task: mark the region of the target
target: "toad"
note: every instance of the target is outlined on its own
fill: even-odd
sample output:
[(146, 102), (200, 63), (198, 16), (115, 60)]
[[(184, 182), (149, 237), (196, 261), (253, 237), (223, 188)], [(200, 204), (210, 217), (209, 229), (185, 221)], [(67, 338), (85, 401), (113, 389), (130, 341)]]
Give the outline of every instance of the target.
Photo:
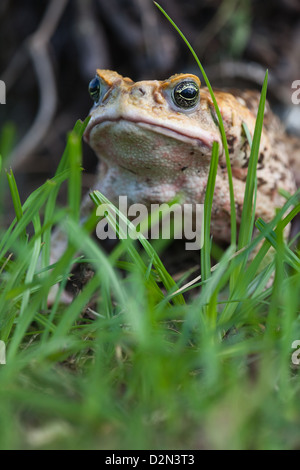
[[(180, 192), (182, 203), (204, 203), (213, 142), (219, 142), (219, 163), (216, 180), (211, 219), (211, 233), (215, 240), (230, 242), (230, 205), (227, 169), (216, 114), (208, 88), (201, 87), (199, 78), (191, 74), (177, 74), (164, 81), (155, 80), (135, 82), (109, 70), (98, 70), (95, 78), (90, 82), (89, 91), (94, 103), (84, 137), (100, 159), (99, 176), (95, 187), (117, 205), (119, 195), (127, 195), (129, 204), (138, 202), (148, 205), (172, 201)], [(268, 221), (274, 217), (276, 208), (284, 204), (284, 198), (278, 193), (281, 188), (293, 194), (299, 181), (300, 151), (297, 159), (298, 169), (293, 168), (291, 161), (296, 165), (295, 152), (291, 152), (290, 140), (278, 118), (272, 113), (267, 102), (266, 106), (257, 171), (257, 187), (256, 216)], [(240, 222), (250, 153), (250, 147), (243, 128), (243, 121), (253, 136), (260, 94), (254, 91), (214, 91), (223, 120), (228, 144), (233, 177), (234, 191), (238, 223)], [(92, 203), (86, 199), (84, 211), (92, 207)]]

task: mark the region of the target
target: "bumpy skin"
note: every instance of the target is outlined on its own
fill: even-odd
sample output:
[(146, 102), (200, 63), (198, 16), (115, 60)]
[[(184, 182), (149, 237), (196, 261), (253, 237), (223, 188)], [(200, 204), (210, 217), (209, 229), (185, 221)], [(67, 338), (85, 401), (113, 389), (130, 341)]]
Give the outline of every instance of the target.
[[(175, 75), (164, 81), (147, 81), (135, 82), (110, 70), (96, 70), (101, 83), (100, 99), (91, 111), (91, 119), (85, 133), (85, 139), (100, 158), (100, 169), (96, 187), (110, 199), (117, 204), (119, 195), (127, 195), (130, 204), (136, 202), (147, 204), (167, 202), (180, 193), (183, 197), (183, 203), (203, 203), (205, 195), (213, 142), (218, 141), (220, 145), (220, 156), (214, 196), (211, 226), (212, 234), (216, 240), (230, 241), (230, 205), (227, 172), (215, 110), (207, 88), (200, 88), (200, 101), (193, 109), (187, 111), (176, 106), (171, 96), (175, 86), (183, 80), (191, 79), (200, 86), (200, 81), (196, 76), (188, 74)], [(268, 221), (274, 216), (275, 209), (284, 202), (277, 189), (282, 188), (292, 193), (296, 190), (296, 180), (299, 175), (300, 147), (291, 154), (289, 141), (279, 121), (271, 112), (267, 104), (266, 109), (257, 171), (258, 185), (256, 216)], [(228, 142), (232, 169), (238, 222), (241, 215), (250, 150), (242, 125), (244, 121), (253, 135), (259, 98), (257, 92), (214, 91), (222, 115)], [(298, 173), (289, 165), (292, 158), (298, 166)]]

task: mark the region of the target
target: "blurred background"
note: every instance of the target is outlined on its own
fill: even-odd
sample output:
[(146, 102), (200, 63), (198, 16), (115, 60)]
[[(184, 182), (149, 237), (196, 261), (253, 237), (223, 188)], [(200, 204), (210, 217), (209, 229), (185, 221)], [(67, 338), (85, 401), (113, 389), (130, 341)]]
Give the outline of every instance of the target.
[[(5, 159), (4, 167), (13, 166), (23, 201), (32, 190), (54, 174), (65, 145), (67, 133), (78, 119), (86, 118), (92, 103), (86, 89), (97, 68), (110, 68), (135, 80), (148, 79), (164, 79), (177, 72), (198, 72), (194, 60), (180, 37), (151, 0), (19, 0), (0, 0), (0, 79), (6, 83), (6, 105), (0, 105), (0, 150)], [(214, 87), (247, 87), (260, 89), (266, 68), (270, 71), (268, 98), (292, 132), (300, 132), (296, 125), (300, 120), (297, 107), (291, 103), (292, 82), (300, 78), (300, 0), (274, 0), (267, 2), (258, 0), (159, 0), (162, 6), (185, 34), (195, 49)], [(91, 188), (96, 158), (84, 143), (84, 187)]]

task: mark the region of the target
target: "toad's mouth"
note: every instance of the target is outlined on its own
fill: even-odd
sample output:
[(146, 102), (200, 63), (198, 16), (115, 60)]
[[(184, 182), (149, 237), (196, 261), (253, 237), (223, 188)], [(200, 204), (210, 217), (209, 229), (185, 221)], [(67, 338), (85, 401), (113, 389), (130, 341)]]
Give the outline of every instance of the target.
[(137, 119), (130, 117), (108, 117), (101, 116), (97, 118), (92, 118), (84, 133), (84, 138), (87, 143), (90, 143), (91, 134), (96, 133), (106, 126), (111, 125), (114, 123), (118, 124), (125, 123), (131, 123), (138, 127), (163, 135), (173, 139), (191, 144), (194, 146), (204, 148), (207, 150), (212, 150), (213, 142), (217, 140), (220, 144), (220, 138), (216, 138), (216, 136), (208, 131), (200, 128), (193, 127), (184, 129), (171, 123), (167, 125), (162, 122), (156, 121), (149, 119)]

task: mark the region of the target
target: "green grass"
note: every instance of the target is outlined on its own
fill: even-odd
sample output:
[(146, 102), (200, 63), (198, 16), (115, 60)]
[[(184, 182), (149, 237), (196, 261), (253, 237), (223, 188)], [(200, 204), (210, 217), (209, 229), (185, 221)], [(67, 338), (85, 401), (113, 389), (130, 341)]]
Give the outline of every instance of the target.
[[(210, 266), (210, 217), (218, 150), (214, 148), (205, 203), (204, 226), (204, 244), (202, 250), (202, 277), (197, 284), (185, 288), (185, 277), (175, 282), (165, 268), (161, 258), (151, 244), (140, 235), (138, 241), (124, 240), (108, 255), (90, 236), (98, 219), (93, 213), (83, 227), (79, 223), (81, 160), (81, 138), (86, 124), (78, 121), (69, 136), (66, 148), (55, 176), (31, 194), (23, 204), (12, 171), (7, 176), (17, 218), (7, 230), (2, 229), (0, 236), (0, 337), (7, 345), (7, 365), (0, 365), (0, 449), (80, 449), (193, 449), (197, 448), (232, 449), (276, 449), (299, 448), (300, 390), (299, 369), (291, 363), (292, 342), (300, 338), (300, 268), (299, 251), (292, 250), (283, 236), (284, 227), (300, 211), (299, 192), (291, 196), (268, 225), (261, 220), (255, 221), (260, 234), (251, 241), (248, 235), (253, 225), (254, 217), (242, 217), (237, 256), (235, 242), (230, 245), (214, 268)], [(60, 305), (59, 298), (78, 250), (93, 266), (95, 274), (69, 306)], [(254, 208), (256, 188), (255, 174), (266, 87), (265, 81), (252, 148), (245, 200), (249, 212)], [(68, 248), (59, 261), (50, 269), (51, 229), (54, 224), (59, 224), (68, 236)], [(68, 203), (65, 209), (57, 207), (56, 200), (61, 185), (66, 180), (68, 185)], [(53, 305), (48, 308), (46, 301), (50, 288), (59, 281), (61, 288)], [(92, 196), (95, 202), (102, 204), (108, 200), (96, 191)], [(271, 244), (275, 250), (273, 260), (266, 261)], [(276, 274), (271, 287), (266, 287), (271, 272)], [(9, 146), (4, 134), (0, 140), (4, 149)], [(255, 257), (248, 256), (263, 241)], [(87, 309), (92, 297), (92, 312)]]

